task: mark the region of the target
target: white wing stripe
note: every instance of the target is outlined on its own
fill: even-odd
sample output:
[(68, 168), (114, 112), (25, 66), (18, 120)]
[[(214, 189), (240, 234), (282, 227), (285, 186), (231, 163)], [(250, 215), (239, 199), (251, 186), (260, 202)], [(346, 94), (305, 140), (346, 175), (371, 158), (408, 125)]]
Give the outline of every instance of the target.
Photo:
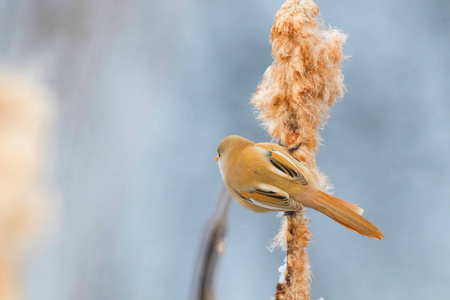
[(267, 205), (261, 203), (251, 198), (248, 199), (254, 204), (263, 208), (269, 209), (270, 210), (283, 211), (285, 210), (280, 209), (280, 208)]
[(280, 152), (275, 149), (273, 149), (273, 152), (275, 152), (279, 155), (283, 157), (287, 160), (294, 166), (295, 166), (297, 165), (293, 162), (292, 161), (292, 160), (287, 157), (287, 156)]

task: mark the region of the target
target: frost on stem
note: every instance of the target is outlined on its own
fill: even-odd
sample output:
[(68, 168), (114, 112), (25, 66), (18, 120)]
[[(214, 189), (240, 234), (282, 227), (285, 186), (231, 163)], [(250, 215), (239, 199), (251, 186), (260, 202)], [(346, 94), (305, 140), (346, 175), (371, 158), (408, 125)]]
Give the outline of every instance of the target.
[(45, 194), (41, 180), (41, 167), (44, 150), (44, 143), (50, 118), (50, 107), (47, 101), (47, 96), (42, 89), (18, 77), (0, 74), (0, 245), (2, 245), (0, 252), (0, 300), (14, 300), (19, 298), (17, 278), (18, 264), (21, 252), (43, 216), (45, 209)]
[[(315, 156), (320, 140), (318, 128), (326, 122), (328, 115), (328, 109), (344, 91), (342, 75), (340, 69), (342, 58), (342, 47), (347, 36), (335, 29), (326, 27), (317, 19), (319, 12), (317, 5), (311, 0), (287, 0), (277, 12), (271, 32), (270, 41), (272, 48), (273, 63), (266, 71), (262, 80), (251, 100), (258, 112), (258, 116), (271, 136), (288, 148), (302, 142), (302, 146), (293, 155), (307, 163), (323, 190), (328, 187), (326, 177), (318, 171), (315, 160)], [(288, 217), (276, 239), (282, 244), (286, 242), (287, 254), (286, 283), (279, 283), (275, 299), (309, 299), (309, 263), (306, 251), (309, 235), (307, 228), (307, 221), (301, 211)]]

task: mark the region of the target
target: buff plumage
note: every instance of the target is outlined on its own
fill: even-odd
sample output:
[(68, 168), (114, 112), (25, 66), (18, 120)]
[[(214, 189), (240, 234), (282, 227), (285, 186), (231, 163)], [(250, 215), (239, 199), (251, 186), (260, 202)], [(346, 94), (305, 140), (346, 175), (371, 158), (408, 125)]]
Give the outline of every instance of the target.
[(221, 141), (217, 150), (218, 154), (216, 158), (225, 185), (232, 196), (243, 207), (258, 213), (276, 211), (286, 212), (299, 210), (305, 207), (312, 208), (328, 216), (348, 229), (371, 238), (378, 239), (384, 238), (381, 232), (373, 225), (361, 216), (363, 210), (356, 205), (336, 198), (319, 190), (313, 175), (305, 164), (295, 159), (284, 147), (271, 143), (255, 143), (239, 136), (233, 135), (227, 137)]

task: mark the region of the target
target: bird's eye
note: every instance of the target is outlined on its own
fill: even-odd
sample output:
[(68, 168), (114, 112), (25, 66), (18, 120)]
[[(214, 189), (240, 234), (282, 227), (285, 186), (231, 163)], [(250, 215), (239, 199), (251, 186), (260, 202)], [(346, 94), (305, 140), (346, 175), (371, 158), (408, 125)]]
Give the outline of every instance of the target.
[(218, 156), (220, 157), (221, 156), (219, 152)]

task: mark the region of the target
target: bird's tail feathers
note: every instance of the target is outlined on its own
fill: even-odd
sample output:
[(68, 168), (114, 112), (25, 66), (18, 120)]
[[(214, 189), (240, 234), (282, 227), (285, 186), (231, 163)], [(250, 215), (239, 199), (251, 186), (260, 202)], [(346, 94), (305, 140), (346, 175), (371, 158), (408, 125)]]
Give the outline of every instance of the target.
[(338, 199), (319, 190), (317, 190), (310, 194), (308, 201), (312, 208), (315, 209), (331, 218), (348, 229), (355, 232), (373, 239), (381, 239), (385, 236), (372, 224), (361, 216), (364, 211), (355, 204)]

